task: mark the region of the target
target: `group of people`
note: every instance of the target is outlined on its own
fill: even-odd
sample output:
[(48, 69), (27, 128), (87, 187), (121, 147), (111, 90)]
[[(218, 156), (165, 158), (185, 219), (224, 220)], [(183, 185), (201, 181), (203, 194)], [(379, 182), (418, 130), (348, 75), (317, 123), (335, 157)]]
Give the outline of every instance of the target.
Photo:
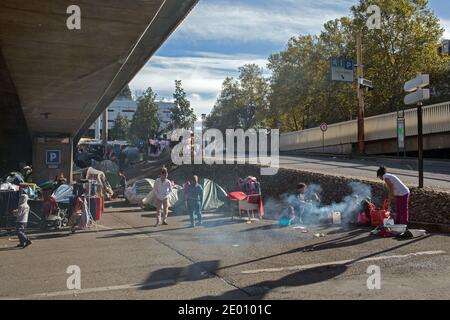
[[(408, 225), (409, 219), (408, 205), (410, 196), (410, 189), (396, 176), (387, 172), (386, 167), (380, 167), (377, 172), (377, 177), (384, 182), (387, 188), (390, 202), (394, 200), (396, 204), (395, 217), (395, 223), (400, 224)], [(285, 224), (304, 223), (306, 218), (311, 214), (310, 210), (320, 203), (319, 195), (303, 183), (298, 183), (294, 199), (289, 199), (288, 215), (283, 218)], [(168, 225), (169, 201), (170, 196), (174, 187), (173, 183), (168, 178), (168, 169), (162, 168), (159, 178), (156, 181), (154, 187), (155, 192), (156, 222), (155, 227), (162, 225)], [(194, 175), (184, 186), (184, 195), (185, 205), (190, 217), (191, 227), (202, 225), (202, 216), (203, 188), (199, 182), (198, 176)], [(16, 228), (19, 241), (18, 247), (25, 248), (32, 243), (25, 233), (26, 226), (30, 209), (28, 203), (28, 195), (22, 194), (19, 199), (19, 204), (18, 208), (14, 213), (17, 217), (16, 224)], [(77, 205), (76, 218), (79, 220), (81, 215), (82, 205)], [(63, 176), (59, 176), (55, 180), (56, 185), (66, 182)], [(125, 177), (122, 172), (122, 182), (126, 187), (126, 182)], [(75, 226), (78, 221), (73, 221)], [(364, 207), (360, 210), (365, 211)]]
[[(317, 218), (314, 222), (319, 221), (319, 217), (314, 217), (314, 209), (320, 208), (320, 198), (316, 192), (303, 183), (298, 183), (295, 194), (287, 199), (287, 203), (286, 214), (281, 217), (280, 222), (281, 225), (301, 224), (311, 222), (311, 219)], [(384, 182), (388, 192), (388, 199), (390, 204), (395, 203), (395, 224), (409, 225), (409, 207), (410, 191), (408, 187), (395, 175), (388, 173), (386, 167), (380, 167), (377, 171), (377, 177)], [(351, 215), (356, 215), (355, 219), (349, 219), (356, 222), (358, 214), (363, 214), (367, 216), (370, 222), (370, 212), (373, 205), (369, 199), (359, 199), (357, 196), (354, 200), (348, 213)]]
[[(154, 189), (155, 194), (156, 220), (155, 228), (161, 225), (168, 225), (169, 198), (174, 186), (168, 178), (168, 172), (166, 168), (162, 168), (160, 176), (155, 182)], [(185, 205), (190, 217), (191, 227), (194, 227), (198, 225), (202, 225), (202, 214), (203, 192), (203, 188), (199, 182), (198, 176), (194, 175), (191, 180), (185, 183), (184, 188), (184, 195)]]

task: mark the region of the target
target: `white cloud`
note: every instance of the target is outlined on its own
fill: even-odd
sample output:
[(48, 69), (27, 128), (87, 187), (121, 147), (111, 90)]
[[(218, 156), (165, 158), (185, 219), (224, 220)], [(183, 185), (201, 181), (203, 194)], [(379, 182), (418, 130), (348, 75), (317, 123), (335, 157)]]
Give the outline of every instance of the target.
[(444, 34), (444, 38), (446, 39), (450, 39), (450, 20), (445, 19), (441, 19), (441, 26), (445, 29)]
[(238, 72), (239, 67), (249, 63), (254, 63), (264, 68), (268, 62), (264, 57), (248, 55), (227, 55), (214, 53), (194, 52), (192, 56), (178, 57), (171, 57), (155, 56), (140, 72), (131, 82), (130, 85), (132, 91), (141, 91), (151, 86), (161, 99), (170, 99), (174, 90), (174, 80), (181, 80), (184, 88), (195, 110), (196, 114), (209, 113), (221, 89), (224, 79), (229, 76), (236, 76)]
[(182, 38), (188, 37), (195, 40), (212, 40), (259, 41), (285, 43), (290, 37), (305, 33), (318, 33), (326, 21), (337, 18), (347, 14), (350, 7), (356, 2), (352, 0), (335, 1), (331, 0), (322, 0), (314, 2), (307, 0), (279, 0), (257, 6), (246, 5), (242, 4), (232, 5), (225, 3), (201, 1), (179, 28), (175, 36)]

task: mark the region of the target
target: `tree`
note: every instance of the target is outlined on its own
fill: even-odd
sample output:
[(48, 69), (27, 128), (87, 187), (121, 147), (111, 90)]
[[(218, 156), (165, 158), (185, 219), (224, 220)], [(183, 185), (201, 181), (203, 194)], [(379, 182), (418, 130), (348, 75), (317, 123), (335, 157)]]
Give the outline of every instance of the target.
[(129, 121), (127, 117), (122, 115), (119, 113), (116, 118), (114, 122), (113, 128), (111, 130), (111, 138), (114, 140), (126, 140), (128, 136), (129, 125), (130, 127)]
[(175, 80), (175, 91), (173, 95), (174, 99), (175, 106), (171, 110), (171, 122), (169, 126), (169, 130), (178, 129), (191, 129), (197, 119), (195, 114), (193, 108), (191, 108), (190, 103), (182, 86), (181, 80)]
[[(272, 72), (270, 83), (268, 122), (284, 131), (300, 130), (319, 125), (323, 121), (332, 123), (355, 119), (357, 111), (356, 84), (331, 82), (329, 62), (331, 57), (348, 57), (356, 60), (356, 33), (363, 31), (365, 78), (373, 81), (376, 89), (366, 94), (366, 115), (370, 116), (395, 111), (403, 107), (403, 84), (415, 76), (417, 72), (429, 73), (431, 77), (433, 97), (431, 103), (450, 99), (448, 82), (449, 58), (439, 54), (438, 50), (443, 32), (438, 19), (428, 7), (428, 0), (360, 0), (358, 5), (351, 7), (351, 16), (333, 20), (326, 23), (319, 36), (303, 35), (290, 39), (286, 49), (269, 57), (269, 68)], [(365, 23), (368, 19), (367, 9), (372, 4), (379, 5), (382, 13), (382, 30), (368, 30)]]
[(132, 121), (130, 127), (130, 137), (134, 140), (144, 140), (149, 138), (153, 136), (157, 133), (159, 126), (159, 122), (157, 114), (158, 107), (155, 101), (156, 99), (156, 95), (150, 87), (149, 87), (142, 96), (138, 98), (138, 106), (136, 111), (133, 116)]
[(125, 98), (130, 100), (132, 99), (132, 95), (131, 91), (129, 87), (129, 85), (126, 85), (119, 94), (118, 97), (119, 98)]
[(206, 123), (206, 127), (211, 128), (216, 128), (223, 131), (233, 128), (242, 128), (246, 130), (253, 128), (263, 127), (268, 117), (268, 94), (269, 86), (267, 81), (263, 76), (263, 70), (257, 65), (251, 63), (239, 68), (239, 76), (238, 80), (228, 77), (223, 83), (221, 92), (211, 113), (208, 117)]

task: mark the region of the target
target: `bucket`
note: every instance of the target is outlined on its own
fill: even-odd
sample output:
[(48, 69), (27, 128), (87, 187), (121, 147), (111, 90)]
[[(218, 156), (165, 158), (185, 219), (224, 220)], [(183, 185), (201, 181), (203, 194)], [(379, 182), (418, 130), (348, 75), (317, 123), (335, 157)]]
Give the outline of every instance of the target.
[(341, 224), (341, 213), (339, 212), (333, 212), (332, 215), (333, 224), (337, 224), (337, 225)]

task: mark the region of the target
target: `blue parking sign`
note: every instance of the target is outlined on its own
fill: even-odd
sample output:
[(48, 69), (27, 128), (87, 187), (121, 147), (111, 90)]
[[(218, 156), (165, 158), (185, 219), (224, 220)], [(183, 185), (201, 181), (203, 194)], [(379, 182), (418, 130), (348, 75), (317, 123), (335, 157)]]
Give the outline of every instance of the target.
[(59, 150), (47, 150), (46, 153), (46, 164), (49, 165), (60, 165), (61, 163), (61, 151)]

